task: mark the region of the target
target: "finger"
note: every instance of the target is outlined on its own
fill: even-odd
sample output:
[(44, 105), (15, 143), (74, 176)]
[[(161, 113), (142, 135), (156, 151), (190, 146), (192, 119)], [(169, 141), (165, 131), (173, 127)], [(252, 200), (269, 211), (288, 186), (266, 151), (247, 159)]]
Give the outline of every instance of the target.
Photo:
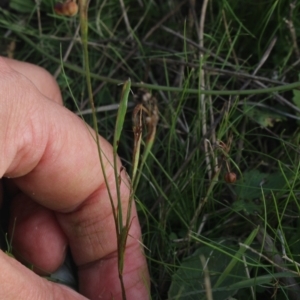
[[(67, 240), (64, 234), (59, 228), (57, 221), (53, 213), (34, 202), (24, 195), (20, 194), (14, 199), (11, 211), (10, 225), (9, 229), (13, 243), (14, 254), (20, 261), (33, 265), (33, 270), (39, 273), (51, 273), (57, 269), (62, 263), (65, 256)], [(51, 100), (62, 105), (62, 99), (59, 87), (53, 77), (44, 69), (38, 66), (23, 62), (7, 58), (3, 58), (6, 64), (27, 78), (36, 86), (38, 90)], [(17, 192), (14, 182), (6, 180), (6, 192), (7, 190), (12, 198)]]
[[(5, 128), (6, 144), (1, 153), (9, 153), (7, 161), (0, 161), (0, 172), (11, 177), (16, 177), (15, 182), (30, 197), (42, 205), (59, 212), (58, 219), (69, 241), (76, 263), (80, 267), (92, 266), (101, 259), (108, 258), (115, 263), (115, 268), (107, 270), (102, 268), (97, 269), (97, 281), (101, 277), (108, 277), (110, 282), (104, 293), (103, 299), (119, 293), (118, 277), (116, 273), (116, 260), (117, 245), (112, 211), (102, 171), (100, 165), (92, 130), (88, 131), (86, 125), (74, 115), (65, 109), (47, 100), (38, 90), (31, 89), (25, 101), (12, 91), (8, 96), (15, 101), (9, 103), (9, 107), (5, 104), (2, 111), (7, 114), (3, 116), (4, 128), (7, 120), (11, 120), (10, 126)], [(139, 245), (140, 231), (137, 218), (134, 218), (129, 231), (130, 237), (126, 246), (134, 252), (125, 251), (125, 263), (131, 281), (136, 285), (130, 289), (132, 292), (138, 289), (144, 292), (144, 300), (148, 296), (145, 286), (148, 280), (146, 262)], [(113, 174), (111, 146), (104, 139), (100, 138), (100, 143), (103, 154), (105, 168), (114, 201), (116, 206), (116, 185)], [(7, 68), (5, 78), (0, 78), (0, 92), (3, 82), (18, 78), (18, 88), (25, 91), (29, 84), (26, 78), (22, 78)], [(123, 213), (125, 214), (129, 195), (128, 181), (126, 176), (122, 175), (121, 189)], [(84, 282), (81, 286), (82, 290), (89, 290), (91, 294), (99, 296), (99, 291), (90, 283)], [(95, 268), (91, 268), (89, 274), (95, 274)], [(129, 282), (128, 278), (125, 273), (125, 282)], [(130, 266), (136, 271), (131, 273)], [(5, 68), (2, 61), (1, 70)], [(117, 169), (122, 166), (119, 161)], [(134, 206), (132, 212), (136, 215)], [(0, 143), (4, 138), (0, 136)], [(22, 111), (18, 109), (22, 105)], [(13, 111), (13, 115), (8, 114)]]
[[(102, 210), (101, 199), (106, 198), (100, 194), (107, 191), (100, 190), (87, 199), (80, 208), (67, 214), (57, 213), (58, 220), (68, 237), (74, 259), (79, 268), (79, 277), (80, 291), (86, 296), (91, 299), (111, 299), (112, 295), (117, 299), (123, 299), (119, 280), (118, 267), (118, 259), (116, 233), (111, 208), (107, 208), (106, 212)], [(149, 299), (148, 284), (149, 277), (145, 259), (142, 247), (140, 243), (140, 229), (135, 208), (132, 211), (132, 222), (130, 227), (128, 239), (124, 256), (124, 281), (126, 289), (126, 294), (128, 299)], [(127, 190), (123, 188), (120, 192), (126, 195)]]
[(59, 104), (62, 104), (62, 98), (60, 90), (54, 78), (44, 69), (36, 65), (7, 58), (2, 58), (4, 62), (14, 70), (20, 73), (30, 80), (36, 87), (39, 91), (41, 93), (51, 100), (52, 100)]
[(9, 223), (10, 233), (14, 254), (20, 261), (33, 266), (33, 270), (40, 274), (48, 274), (54, 272), (63, 263), (66, 253), (67, 243), (67, 239), (57, 222), (54, 212), (45, 208), (32, 200), (21, 192), (13, 199), (10, 211), (10, 225)]
[[(56, 218), (50, 211), (45, 209), (24, 195), (19, 194), (14, 200), (12, 205), (10, 223), (9, 229), (13, 243), (14, 254), (21, 261), (28, 264), (29, 263), (33, 266), (33, 270), (39, 273), (50, 273), (54, 271), (62, 264), (66, 250), (66, 238), (62, 231), (58, 229), (58, 224)], [(44, 69), (38, 66), (23, 62), (7, 58), (2, 58), (7, 65), (30, 80), (42, 94), (51, 100), (62, 105), (62, 99), (59, 87), (53, 77)], [(6, 180), (6, 191), (9, 192), (9, 196), (13, 197), (17, 192), (14, 182)]]
[[(92, 264), (89, 264), (79, 267), (79, 287), (81, 292), (90, 299), (111, 299), (110, 293), (114, 295), (114, 299), (123, 299), (120, 284), (115, 278), (118, 278), (117, 261), (117, 253), (112, 253), (112, 254)], [(127, 246), (125, 254), (123, 278), (126, 289), (126, 295), (127, 299), (150, 299), (149, 278), (148, 272), (145, 263), (144, 254), (141, 246), (137, 243), (133, 243), (132, 246)], [(100, 273), (102, 278), (97, 277)]]
[(67, 287), (63, 285), (55, 284), (36, 275), (16, 260), (12, 258), (0, 251), (0, 262), (1, 266), (0, 279), (0, 299), (13, 300), (18, 299), (22, 300), (41, 299), (85, 300), (86, 298)]
[[(38, 90), (48, 98), (53, 101), (59, 104), (62, 104), (62, 98), (60, 90), (56, 82), (51, 74), (44, 69), (36, 65), (11, 59), (2, 56), (2, 60), (10, 67), (17, 72), (23, 75), (30, 80), (36, 86)], [(13, 182), (6, 181), (5, 183), (7, 191), (7, 186), (9, 186), (8, 192), (10, 196), (15, 195), (17, 191)]]

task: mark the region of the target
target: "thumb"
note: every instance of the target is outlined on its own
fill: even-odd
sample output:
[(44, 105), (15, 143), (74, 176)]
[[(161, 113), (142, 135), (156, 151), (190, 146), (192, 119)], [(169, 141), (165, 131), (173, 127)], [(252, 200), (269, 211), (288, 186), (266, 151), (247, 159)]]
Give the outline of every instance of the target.
[(13, 258), (0, 251), (0, 263), (1, 267), (0, 276), (0, 299), (13, 300), (17, 299), (21, 300), (44, 299), (79, 300), (87, 299), (66, 286), (51, 282), (38, 276)]

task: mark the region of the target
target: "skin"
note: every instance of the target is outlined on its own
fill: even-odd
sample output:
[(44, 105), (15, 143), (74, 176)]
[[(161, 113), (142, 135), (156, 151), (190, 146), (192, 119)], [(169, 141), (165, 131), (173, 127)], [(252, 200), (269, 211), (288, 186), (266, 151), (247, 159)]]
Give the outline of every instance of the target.
[[(64, 286), (50, 282), (40, 277), (17, 261), (0, 251), (0, 299), (87, 299), (122, 299), (117, 268), (117, 248), (115, 227), (107, 191), (99, 161), (96, 145), (86, 126), (82, 120), (62, 106), (61, 94), (57, 84), (50, 74), (43, 69), (33, 65), (0, 57), (0, 177), (13, 197), (11, 203), (10, 232), (14, 224), (13, 246), (16, 255), (21, 261), (33, 263), (35, 272), (46, 274), (55, 271), (64, 261), (67, 246), (69, 246), (78, 271), (80, 294)], [(141, 232), (135, 206), (132, 207), (132, 222), (126, 247), (125, 258), (124, 277), (127, 299), (149, 299), (149, 276), (146, 261), (140, 241)], [(111, 145), (100, 136), (100, 144), (106, 158), (105, 164), (111, 190), (116, 204), (116, 191), (112, 165), (113, 157)], [(129, 196), (128, 177), (123, 171), (121, 189), (123, 213), (125, 214)]]

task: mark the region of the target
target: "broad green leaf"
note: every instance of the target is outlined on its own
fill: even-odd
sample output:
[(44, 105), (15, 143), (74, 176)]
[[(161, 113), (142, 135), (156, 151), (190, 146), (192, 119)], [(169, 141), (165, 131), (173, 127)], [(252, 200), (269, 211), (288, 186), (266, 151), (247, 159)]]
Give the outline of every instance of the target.
[(203, 266), (199, 257), (203, 255), (207, 263), (207, 270), (208, 268), (210, 282), (212, 287), (216, 284), (226, 269), (229, 272), (226, 277), (222, 277), (221, 281), (222, 281), (218, 288), (212, 289), (214, 300), (223, 300), (233, 296), (237, 291), (237, 289), (231, 289), (230, 286), (239, 282), (247, 280), (244, 264), (240, 261), (235, 262), (233, 266), (232, 259), (237, 253), (241, 255), (241, 250), (234, 246), (228, 246), (227, 242), (227, 247), (224, 245), (219, 245), (217, 246), (226, 250), (223, 252), (219, 251), (208, 246), (204, 246), (196, 250), (194, 254), (183, 261), (178, 270), (172, 277), (172, 283), (168, 295), (168, 299), (187, 300), (197, 300), (206, 299), (206, 292), (204, 282), (204, 273)]
[(287, 177), (290, 181), (292, 178), (292, 172), (285, 170), (285, 175), (280, 172), (270, 173), (263, 173), (257, 170), (252, 170), (244, 173), (242, 178), (237, 182), (234, 188), (237, 196), (237, 200), (232, 204), (232, 208), (236, 211), (243, 211), (247, 214), (255, 214), (260, 213), (263, 208), (263, 204), (262, 201), (255, 202), (254, 200), (258, 200), (262, 199), (262, 193), (266, 197), (272, 192), (276, 193), (276, 192), (280, 193), (284, 192), (287, 185), (285, 177)]
[[(244, 199), (251, 200), (255, 199), (260, 198), (262, 194), (261, 189), (263, 189), (264, 193), (280, 191), (286, 186), (286, 182), (284, 177), (281, 172), (271, 173), (273, 174), (267, 173), (263, 173), (257, 170), (252, 170), (247, 172), (243, 173), (243, 178), (240, 179), (235, 186), (235, 191), (239, 199)], [(286, 177), (290, 178), (292, 174), (287, 171), (285, 175)]]

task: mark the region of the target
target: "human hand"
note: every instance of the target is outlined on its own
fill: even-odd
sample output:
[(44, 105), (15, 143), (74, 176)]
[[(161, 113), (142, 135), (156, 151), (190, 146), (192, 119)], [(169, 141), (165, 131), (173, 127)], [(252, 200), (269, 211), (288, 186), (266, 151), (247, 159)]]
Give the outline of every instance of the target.
[[(33, 65), (3, 58), (0, 58), (0, 177), (7, 177), (6, 183), (19, 189), (11, 203), (10, 232), (14, 225), (13, 246), (18, 256), (34, 265), (34, 271), (52, 273), (63, 263), (68, 245), (71, 250), (73, 258), (78, 270), (79, 288), (80, 295), (64, 285), (55, 284), (40, 277), (13, 258), (0, 251), (0, 299), (85, 299), (82, 295), (91, 299), (122, 299), (117, 266), (117, 246), (115, 226), (110, 203), (100, 164), (95, 142), (82, 120), (62, 106), (61, 94), (55, 81), (45, 70)], [(145, 258), (140, 244), (141, 232), (134, 203), (132, 213), (132, 220), (125, 252), (124, 280), (126, 289), (127, 299), (149, 299), (149, 277)], [(116, 192), (114, 174), (111, 164), (113, 160), (112, 147), (106, 140), (100, 137), (101, 148), (106, 158), (105, 167), (113, 197), (116, 202)], [(129, 184), (125, 172), (121, 172), (122, 180), (121, 189), (123, 213), (126, 213), (129, 195)]]

